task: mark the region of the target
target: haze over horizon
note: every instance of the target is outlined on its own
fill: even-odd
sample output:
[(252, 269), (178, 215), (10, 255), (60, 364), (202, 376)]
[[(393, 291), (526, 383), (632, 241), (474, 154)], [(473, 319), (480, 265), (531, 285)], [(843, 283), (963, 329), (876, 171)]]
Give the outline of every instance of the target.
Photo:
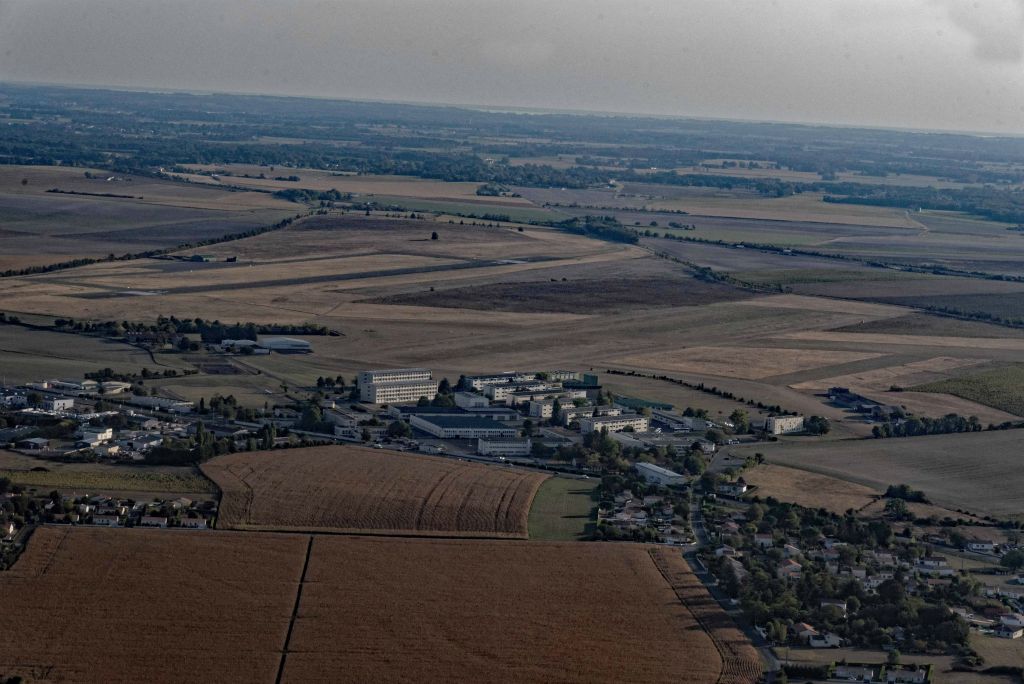
[(108, 0), (0, 0), (0, 80), (148, 89), (228, 92), (530, 109), (544, 109), (1024, 134), (1024, 0), (907, 0), (898, 4), (881, 0), (676, 2), (653, 0), (623, 5), (602, 0), (547, 3), (531, 0), (508, 6), (487, 0), (334, 0), (179, 2)]

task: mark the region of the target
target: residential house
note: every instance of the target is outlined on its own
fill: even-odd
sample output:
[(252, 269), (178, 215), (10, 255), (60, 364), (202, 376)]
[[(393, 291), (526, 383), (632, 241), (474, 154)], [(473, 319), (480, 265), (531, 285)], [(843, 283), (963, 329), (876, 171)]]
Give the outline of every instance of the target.
[(903, 666), (898, 665), (888, 667), (886, 673), (886, 680), (887, 684), (927, 684), (930, 680), (930, 671), (928, 667), (922, 667), (914, 665), (909, 665)]
[(792, 558), (797, 557), (801, 555), (801, 550), (793, 544), (786, 543), (783, 547), (783, 554), (785, 558)]
[(994, 631), (995, 636), (1002, 638), (1013, 639), (1018, 639), (1024, 636), (1024, 628), (1016, 627), (1010, 627), (1003, 625), (998, 626)]
[(971, 552), (985, 554), (994, 554), (997, 546), (994, 542), (982, 539), (971, 539), (966, 542), (966, 550)]
[(795, 636), (801, 641), (806, 643), (813, 637), (819, 636), (819, 632), (810, 624), (803, 622), (792, 625), (791, 628)]
[(103, 515), (97, 514), (92, 516), (91, 520), (93, 525), (113, 527), (116, 527), (120, 525), (120, 518), (115, 515)]
[(720, 495), (737, 498), (748, 492), (749, 487), (742, 477), (735, 482), (725, 483), (718, 486), (717, 490)]
[(1002, 626), (1016, 628), (1024, 628), (1024, 615), (1017, 613), (1004, 613), (999, 616), (999, 620)]
[(756, 533), (754, 536), (754, 542), (758, 547), (765, 548), (770, 548), (774, 546), (774, 539), (772, 535), (767, 533)]
[(191, 529), (208, 529), (208, 523), (207, 519), (198, 517), (194, 518), (185, 517), (181, 519), (181, 527)]
[(142, 515), (139, 524), (142, 526), (166, 528), (168, 524), (168, 518), (163, 516), (156, 516)]
[(813, 648), (838, 648), (842, 646), (842, 639), (838, 635), (831, 633), (823, 633), (825, 634), (812, 635), (808, 640), (808, 644)]
[(791, 559), (787, 559), (780, 562), (776, 569), (777, 576), (781, 579), (798, 579), (801, 574), (802, 568), (801, 564)]

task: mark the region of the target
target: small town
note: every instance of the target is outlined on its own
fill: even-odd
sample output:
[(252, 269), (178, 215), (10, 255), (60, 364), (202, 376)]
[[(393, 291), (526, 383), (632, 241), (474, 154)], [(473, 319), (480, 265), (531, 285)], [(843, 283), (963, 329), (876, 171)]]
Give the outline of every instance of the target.
[[(780, 670), (810, 681), (843, 680), (930, 683), (930, 670), (901, 662), (901, 653), (951, 653), (965, 648), (969, 630), (996, 639), (1020, 639), (1024, 633), (1024, 577), (1011, 574), (1024, 568), (1024, 552), (1018, 544), (964, 537), (955, 521), (916, 520), (905, 505), (922, 497), (904, 486), (887, 492), (882, 515), (870, 521), (763, 499), (742, 474), (760, 460), (719, 459), (724, 448), (808, 433), (804, 416), (771, 414), (757, 422), (739, 408), (727, 417), (713, 417), (698, 407), (678, 407), (606, 391), (595, 373), (559, 370), (460, 376), (454, 383), (421, 367), (362, 371), (350, 380), (323, 377), (303, 391), (301, 400), (260, 410), (239, 408), (231, 397), (215, 396), (196, 404), (147, 395), (130, 379), (49, 379), (0, 390), (0, 444), (43, 461), (117, 463), (132, 466), (197, 463), (217, 454), (349, 442), (392, 451), (411, 451), (508, 468), (544, 469), (570, 477), (598, 479), (593, 540), (650, 542), (679, 546), (714, 596)], [(216, 525), (217, 501), (179, 498), (142, 501), (85, 493), (74, 496), (23, 488), (1, 480), (4, 549), (10, 563), (22, 532), (40, 523), (206, 530)], [(889, 655), (887, 666), (840, 662), (819, 666), (785, 661), (795, 649), (881, 649)], [(1001, 570), (977, 569), (978, 558)], [(958, 557), (975, 561), (967, 572)], [(891, 613), (893, 604), (904, 606), (898, 616)]]

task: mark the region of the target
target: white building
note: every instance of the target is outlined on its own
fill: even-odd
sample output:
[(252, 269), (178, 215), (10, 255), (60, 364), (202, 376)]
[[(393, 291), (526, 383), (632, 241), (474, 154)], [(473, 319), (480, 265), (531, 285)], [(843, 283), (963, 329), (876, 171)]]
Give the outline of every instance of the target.
[(490, 406), (490, 401), (485, 397), (476, 393), (466, 392), (457, 392), (453, 395), (456, 406), (466, 409), (473, 408), (484, 408)]
[(535, 397), (539, 398), (560, 393), (561, 387), (543, 382), (535, 382), (527, 384), (513, 384), (489, 385), (484, 388), (484, 395), (495, 401), (508, 401), (510, 397), (516, 396), (518, 401), (528, 400)]
[(83, 429), (80, 441), (81, 442), (91, 447), (100, 445), (113, 439), (113, 430), (110, 428), (94, 428), (92, 429)]
[(804, 429), (804, 416), (773, 416), (766, 419), (766, 430), (769, 434), (778, 435), (799, 432)]
[(642, 462), (638, 462), (634, 467), (641, 478), (648, 482), (664, 485), (681, 485), (685, 483), (685, 477), (682, 475), (656, 465)]
[(438, 388), (438, 382), (431, 380), (407, 380), (381, 383), (359, 384), (360, 399), (365, 402), (381, 404), (405, 403), (416, 402), (422, 397), (434, 398)]
[(410, 425), (436, 437), (447, 439), (470, 439), (503, 440), (514, 439), (518, 437), (518, 430), (488, 418), (456, 416), (423, 416), (411, 415), (410, 420)]
[(143, 515), (140, 519), (139, 526), (156, 527), (166, 528), (168, 524), (168, 517)]
[(299, 339), (286, 337), (269, 337), (260, 340), (259, 346), (277, 353), (311, 353), (311, 344), (307, 341)]
[(71, 410), (74, 406), (74, 399), (70, 398), (47, 397), (42, 401), (42, 409), (53, 412), (61, 412)]
[(181, 527), (192, 529), (208, 529), (208, 521), (204, 518), (191, 518), (185, 517), (181, 519)]
[(507, 439), (503, 440), (483, 439), (478, 439), (477, 446), (477, 451), (480, 455), (501, 457), (518, 456), (529, 456), (531, 452), (531, 441), (528, 439)]
[(380, 384), (397, 382), (416, 381), (429, 381), (432, 377), (432, 373), (429, 369), (421, 368), (401, 368), (399, 369), (373, 370), (361, 371), (358, 373), (357, 384), (361, 386), (373, 384)]
[(92, 515), (92, 524), (100, 526), (116, 527), (120, 525), (120, 518), (116, 515)]
[(649, 418), (638, 414), (623, 414), (616, 416), (605, 416), (583, 417), (579, 419), (582, 434), (588, 434), (592, 432), (598, 432), (606, 429), (610, 432), (615, 432), (631, 428), (636, 432), (646, 432), (649, 428)]
[(492, 385), (507, 384), (519, 384), (535, 380), (537, 375), (536, 373), (511, 371), (503, 373), (489, 375), (469, 376), (465, 377), (466, 383), (476, 391), (482, 391), (487, 387)]

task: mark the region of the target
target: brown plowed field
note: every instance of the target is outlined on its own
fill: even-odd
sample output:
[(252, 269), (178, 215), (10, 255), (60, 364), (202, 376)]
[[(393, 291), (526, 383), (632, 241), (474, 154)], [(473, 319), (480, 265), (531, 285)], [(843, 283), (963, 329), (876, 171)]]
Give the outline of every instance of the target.
[(9, 572), (0, 573), (0, 603), (6, 626), (0, 644), (0, 673), (7, 676), (19, 675), (29, 682), (274, 682), (303, 566), (306, 538), (295, 535), (42, 527), (34, 532), (26, 551)]
[[(341, 672), (348, 681), (620, 682), (625, 681), (744, 684), (755, 681), (759, 672), (755, 651), (734, 641), (742, 636), (715, 605), (675, 551), (652, 560), (653, 549), (638, 545), (362, 538), (316, 536), (283, 676), (288, 683), (337, 681)], [(701, 629), (705, 624), (723, 631), (716, 641)], [(694, 614), (685, 602), (706, 600)], [(679, 581), (678, 598), (670, 582)]]
[(221, 528), (296, 531), (360, 532), (491, 537), (526, 537), (529, 508), (539, 486), (546, 476), (530, 472), (434, 457), (348, 446), (336, 446), (268, 452), (251, 452), (218, 457), (203, 465), (203, 472), (223, 490), (219, 522)]

